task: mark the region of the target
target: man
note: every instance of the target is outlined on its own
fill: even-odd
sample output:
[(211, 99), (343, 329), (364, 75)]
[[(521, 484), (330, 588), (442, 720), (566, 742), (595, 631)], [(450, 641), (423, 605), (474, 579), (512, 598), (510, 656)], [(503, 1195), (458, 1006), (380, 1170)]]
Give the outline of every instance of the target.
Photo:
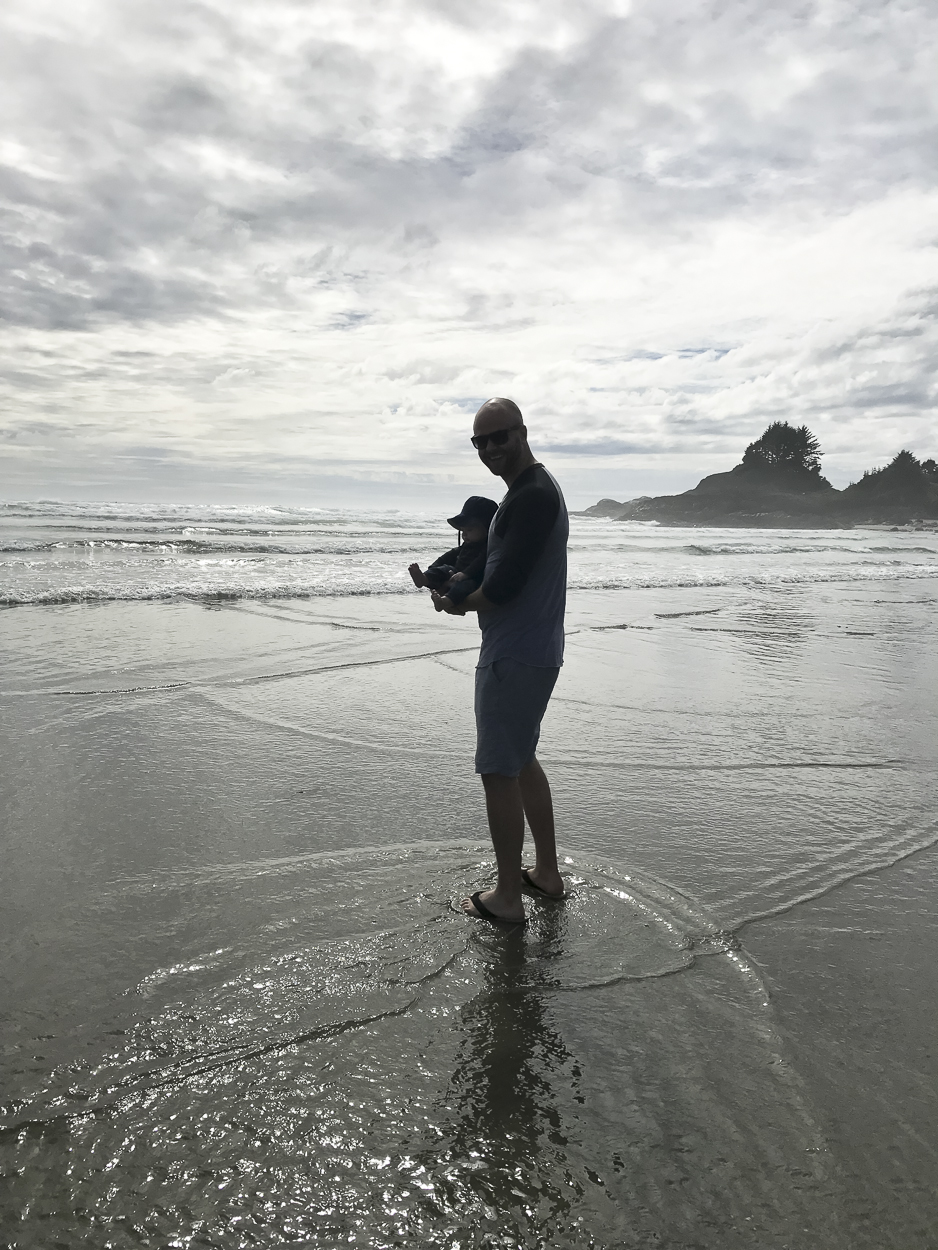
[[(477, 726), (476, 771), (481, 774), (497, 867), (497, 884), (493, 890), (476, 893), (461, 903), (466, 914), (490, 920), (524, 923), (523, 886), (540, 897), (563, 898), (565, 888), (557, 864), (552, 800), (549, 783), (535, 755), (541, 722), (563, 660), (568, 520), (563, 497), (555, 480), (532, 455), (520, 410), (510, 399), (488, 399), (475, 416), (472, 441), (483, 463), (509, 487), (491, 524), (483, 584), (459, 605), (433, 591), (434, 607), (455, 614), (476, 610), (483, 634), (476, 676), (475, 710)], [(528, 869), (521, 868), (525, 816), (535, 842), (536, 864)]]

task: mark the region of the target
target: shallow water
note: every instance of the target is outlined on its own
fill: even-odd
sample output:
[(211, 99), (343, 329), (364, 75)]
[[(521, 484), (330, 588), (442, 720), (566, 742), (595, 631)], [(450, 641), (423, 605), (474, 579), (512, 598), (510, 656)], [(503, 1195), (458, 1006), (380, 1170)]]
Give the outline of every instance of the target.
[(459, 915), (458, 898), (492, 879), (482, 807), (472, 767), (471, 680), (478, 635), (470, 621), (436, 617), (420, 595), (61, 604), (1, 612), (4, 854), (3, 1234), (9, 1245), (593, 1247), (931, 1247), (937, 1238), (935, 1061), (936, 711), (935, 580), (916, 577), (786, 583), (769, 557), (759, 582), (573, 593), (566, 664), (544, 727), (541, 756), (554, 785), (571, 898), (564, 905), (529, 903), (529, 927), (498, 932)]
[[(9, 1109), (15, 1159), (26, 1168), (13, 1187), (29, 1213), (23, 1227), (66, 1239), (83, 1229), (128, 1245), (136, 1238), (227, 1245), (294, 1237), (327, 1246), (355, 1235), (362, 1244), (484, 1244), (492, 1233), (509, 1239), (498, 1244), (597, 1244), (597, 1234), (640, 1245), (643, 1233), (619, 1202), (623, 1190), (643, 1193), (646, 1233), (674, 1220), (660, 1191), (692, 1180), (668, 1154), (669, 1136), (695, 1148), (781, 1231), (803, 1206), (787, 1171), (802, 1172), (821, 1142), (774, 1044), (758, 979), (735, 951), (700, 961), (686, 940), (685, 902), (603, 871), (570, 872), (575, 892), (565, 907), (539, 907), (526, 933), (479, 931), (454, 911), (455, 895), (485, 879), (487, 865), (479, 851), (426, 845), (265, 865), (253, 902), (266, 919), (237, 942), (152, 973), (129, 989), (117, 1010), (81, 1024), (80, 1037), (53, 1041), (61, 1062), (43, 1076), (39, 1098), (29, 1079)], [(743, 1083), (777, 1124), (771, 1149), (734, 1110), (726, 1087)], [(713, 1207), (713, 1224), (730, 1236), (736, 1215), (718, 1211), (720, 1184), (703, 1172), (681, 1200), (688, 1207)], [(197, 885), (177, 881), (167, 889), (223, 902), (238, 886), (230, 880), (209, 885), (203, 872)], [(687, 973), (650, 997), (645, 985), (681, 970)], [(807, 1167), (813, 1190), (826, 1193), (823, 1167)], [(648, 1150), (661, 1152), (662, 1169), (649, 1169)], [(153, 893), (138, 882), (149, 913)]]

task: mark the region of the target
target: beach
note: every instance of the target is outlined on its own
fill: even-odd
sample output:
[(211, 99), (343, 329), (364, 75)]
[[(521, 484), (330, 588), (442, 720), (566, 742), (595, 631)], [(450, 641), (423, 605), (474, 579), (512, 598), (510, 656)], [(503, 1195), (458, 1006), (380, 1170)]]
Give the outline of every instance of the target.
[(149, 1246), (738, 1247), (926, 1250), (938, 1237), (936, 1193), (938, 969), (936, 769), (938, 538), (923, 534), (666, 531), (574, 518), (566, 661), (544, 724), (540, 756), (553, 785), (569, 900), (559, 905), (528, 900), (529, 926), (506, 931), (465, 919), (458, 900), (493, 879), (481, 790), (472, 768), (476, 621), (440, 616), (405, 582), (407, 561), (444, 550), (445, 527), (408, 518), (234, 518), (69, 512), (8, 516), (2, 587), (3, 1036), (2, 1236), (9, 1246)]

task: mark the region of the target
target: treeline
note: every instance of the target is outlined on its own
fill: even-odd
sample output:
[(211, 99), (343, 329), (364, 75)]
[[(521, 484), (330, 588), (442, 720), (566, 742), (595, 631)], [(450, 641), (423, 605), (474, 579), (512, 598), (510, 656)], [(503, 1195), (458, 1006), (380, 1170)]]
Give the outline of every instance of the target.
[(693, 489), (676, 496), (646, 497), (622, 503), (606, 499), (586, 511), (590, 514), (625, 520), (656, 521), (661, 524), (834, 527), (870, 524), (901, 525), (923, 520), (938, 520), (938, 468), (934, 458), (920, 459), (904, 448), (885, 466), (867, 470), (859, 480), (838, 491), (821, 473), (822, 450), (816, 436), (804, 425), (796, 427), (784, 421), (769, 425), (761, 437), (746, 447), (741, 462), (729, 471), (704, 477)]
[(897, 475), (914, 476), (918, 474), (922, 474), (933, 479), (938, 479), (938, 465), (933, 457), (921, 461), (911, 452), (907, 450), (901, 450), (887, 466), (865, 471), (859, 483), (853, 485), (857, 485), (868, 479), (891, 473)]
[[(790, 469), (820, 477), (822, 451), (818, 439), (805, 425), (795, 427), (786, 422), (776, 422), (768, 426), (759, 439), (746, 447), (740, 468)], [(861, 481), (876, 479), (884, 475), (914, 478), (920, 474), (932, 478), (938, 477), (938, 466), (933, 458), (919, 460), (911, 451), (902, 449), (887, 466), (864, 471)]]

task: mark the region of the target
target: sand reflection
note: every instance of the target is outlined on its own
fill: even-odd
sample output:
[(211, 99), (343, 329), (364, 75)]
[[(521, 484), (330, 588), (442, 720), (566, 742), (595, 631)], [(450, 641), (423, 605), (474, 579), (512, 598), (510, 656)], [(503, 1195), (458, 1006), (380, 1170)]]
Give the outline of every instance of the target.
[(562, 954), (565, 926), (564, 908), (555, 906), (538, 908), (529, 904), (529, 911), (539, 913), (536, 934), (520, 929), (480, 933), (475, 941), (483, 977), (482, 989), (459, 1011), (460, 1040), (450, 1081), (439, 1102), (441, 1146), (422, 1159), (435, 1182), (436, 1200), (462, 1228), (480, 1222), (490, 1235), (501, 1231), (513, 1244), (536, 1245), (562, 1222), (574, 1237), (578, 1219), (568, 1219), (571, 1208), (582, 1195), (582, 1185), (563, 1167), (567, 1139), (560, 1105), (577, 1097), (581, 1069), (551, 1017), (550, 994), (560, 986), (544, 953)]

